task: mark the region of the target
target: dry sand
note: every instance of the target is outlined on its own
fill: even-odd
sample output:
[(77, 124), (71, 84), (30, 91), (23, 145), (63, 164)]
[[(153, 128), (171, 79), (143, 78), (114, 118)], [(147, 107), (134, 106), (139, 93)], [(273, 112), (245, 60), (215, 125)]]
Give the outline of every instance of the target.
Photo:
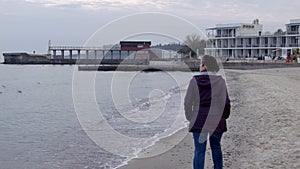
[[(232, 103), (232, 113), (228, 121), (228, 132), (224, 133), (222, 144), (223, 144), (224, 168), (233, 169), (253, 169), (276, 168), (300, 169), (300, 72), (300, 68), (281, 68), (279, 69), (245, 70), (227, 70), (226, 74), (228, 86)], [(121, 167), (121, 169), (192, 169), (193, 145), (191, 134), (187, 134), (183, 140), (169, 151), (163, 154), (149, 158), (135, 159), (130, 161), (128, 165)], [(206, 168), (213, 168), (212, 163), (210, 150), (208, 145), (208, 150), (206, 156)], [(168, 144), (168, 140), (172, 140), (177, 135), (174, 135), (169, 138), (161, 140), (156, 146), (156, 148)], [(188, 129), (184, 129), (177, 134), (185, 134)]]

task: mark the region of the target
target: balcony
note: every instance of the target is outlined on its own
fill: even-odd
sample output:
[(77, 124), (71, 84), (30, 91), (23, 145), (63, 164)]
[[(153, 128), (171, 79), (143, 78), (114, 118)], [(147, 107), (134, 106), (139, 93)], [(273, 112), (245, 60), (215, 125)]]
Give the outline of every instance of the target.
[(235, 35), (233, 34), (223, 34), (222, 37), (235, 37)]
[(273, 47), (276, 47), (276, 44), (272, 44), (269, 46)]
[(295, 43), (291, 43), (290, 45), (289, 43), (289, 47), (299, 47), (299, 44)]
[(287, 31), (287, 34), (290, 35), (299, 34), (299, 31)]

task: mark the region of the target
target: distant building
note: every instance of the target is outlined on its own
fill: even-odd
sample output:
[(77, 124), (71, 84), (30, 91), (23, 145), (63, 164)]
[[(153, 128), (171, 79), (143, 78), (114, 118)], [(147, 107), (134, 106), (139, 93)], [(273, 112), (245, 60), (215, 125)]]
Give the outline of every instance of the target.
[(120, 41), (121, 50), (134, 51), (149, 49), (151, 45), (151, 41)]
[(300, 36), (299, 31), (300, 23), (300, 19), (296, 19), (290, 20), (290, 24), (286, 24), (286, 31), (278, 31), (274, 33), (263, 33), (263, 25), (260, 24), (258, 19), (255, 19), (252, 24), (241, 23), (231, 24), (217, 24), (216, 27), (206, 29), (208, 39), (205, 50), (205, 54), (212, 55), (218, 57), (243, 58), (256, 58), (262, 56), (281, 56), (286, 57), (292, 53), (293, 49), (297, 49), (299, 52), (300, 46)]
[(151, 56), (153, 56), (150, 51), (151, 41), (120, 41), (121, 51), (126, 51), (130, 52), (131, 51), (135, 51), (134, 58), (135, 59), (146, 59), (146, 60), (151, 58)]
[(9, 64), (21, 64), (25, 63), (30, 64), (40, 64), (49, 63), (49, 59), (51, 59), (48, 57), (49, 55), (30, 54), (27, 53), (22, 52), (24, 53), (3, 53), (4, 59), (4, 63)]

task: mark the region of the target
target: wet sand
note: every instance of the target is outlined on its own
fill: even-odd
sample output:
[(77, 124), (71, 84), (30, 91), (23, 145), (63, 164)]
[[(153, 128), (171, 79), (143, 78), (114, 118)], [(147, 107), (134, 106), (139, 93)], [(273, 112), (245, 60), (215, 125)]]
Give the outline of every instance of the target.
[[(232, 104), (232, 112), (228, 122), (228, 131), (224, 134), (222, 142), (223, 148), (224, 168), (232, 169), (247, 168), (247, 169), (282, 168), (296, 169), (300, 168), (300, 107), (300, 68), (281, 68), (277, 69), (245, 70), (226, 70), (226, 76)], [(178, 144), (173, 146), (173, 148), (167, 152), (153, 157), (136, 159), (131, 160), (128, 165), (119, 168), (122, 169), (191, 169), (193, 157), (193, 142), (191, 134), (187, 133), (187, 128), (168, 138), (163, 139), (156, 144), (153, 151), (161, 146), (167, 145), (169, 141), (177, 137), (177, 135), (187, 134), (185, 138)], [(213, 168), (212, 163), (210, 150), (208, 145), (206, 157), (206, 168)], [(153, 150), (149, 150), (149, 154)]]

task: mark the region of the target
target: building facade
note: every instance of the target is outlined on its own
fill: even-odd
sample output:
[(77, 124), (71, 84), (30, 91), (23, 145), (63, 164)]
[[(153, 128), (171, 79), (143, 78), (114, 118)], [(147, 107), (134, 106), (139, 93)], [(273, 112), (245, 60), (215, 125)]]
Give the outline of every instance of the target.
[(300, 23), (300, 19), (296, 19), (290, 20), (290, 24), (286, 24), (286, 31), (279, 30), (273, 34), (266, 32), (265, 34), (263, 31), (263, 25), (260, 24), (258, 18), (250, 24), (241, 23), (231, 24), (217, 24), (216, 27), (206, 29), (207, 36), (208, 38), (205, 50), (205, 54), (212, 55), (218, 57), (241, 58), (257, 58), (263, 56), (268, 56), (272, 57), (277, 56), (286, 57), (296, 52), (292, 52), (296, 50), (299, 56), (300, 42), (300, 29), (299, 31)]
[(150, 49), (151, 43), (151, 41), (120, 41), (121, 50), (127, 50), (132, 51), (145, 50)]

